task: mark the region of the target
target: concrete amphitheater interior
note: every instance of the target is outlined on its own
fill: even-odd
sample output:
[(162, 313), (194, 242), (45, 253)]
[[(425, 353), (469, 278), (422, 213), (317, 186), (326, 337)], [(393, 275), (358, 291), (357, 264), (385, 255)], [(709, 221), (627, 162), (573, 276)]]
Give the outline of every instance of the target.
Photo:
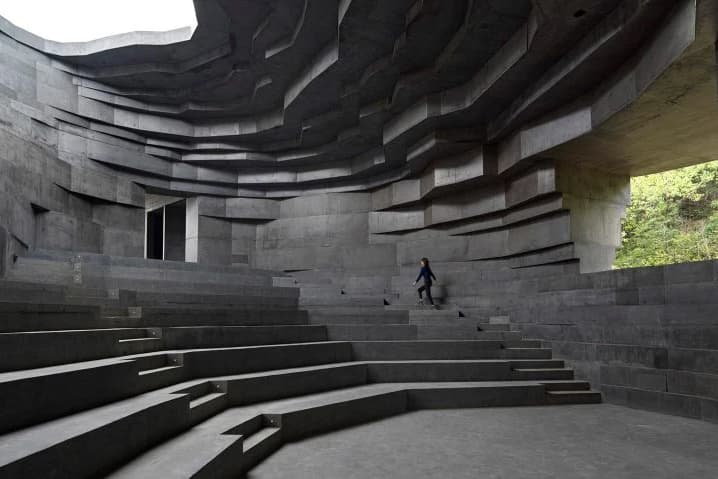
[[(195, 0), (196, 27), (159, 32), (134, 31), (82, 42), (54, 42), (0, 16), (0, 478), (378, 478), (633, 478), (718, 477), (718, 261), (612, 270), (633, 177), (718, 159), (717, 1), (709, 0)], [(436, 307), (418, 304), (414, 283), (422, 256), (432, 261)]]

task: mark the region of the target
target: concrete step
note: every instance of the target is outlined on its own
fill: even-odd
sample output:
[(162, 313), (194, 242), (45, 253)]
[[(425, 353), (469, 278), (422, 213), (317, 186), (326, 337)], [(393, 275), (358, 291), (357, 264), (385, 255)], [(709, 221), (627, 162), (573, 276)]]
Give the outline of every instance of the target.
[[(221, 269), (217, 270), (207, 269), (166, 269), (166, 264), (149, 266), (145, 264), (125, 265), (103, 264), (85, 261), (84, 255), (80, 262), (60, 262), (52, 260), (21, 258), (7, 271), (7, 278), (13, 280), (47, 284), (85, 286), (107, 289), (140, 289), (148, 291), (182, 291), (191, 292), (195, 286), (213, 287), (214, 285), (229, 284), (234, 285), (233, 291), (238, 291), (237, 286), (273, 286), (273, 277), (279, 273), (245, 269)], [(183, 266), (191, 263), (178, 263)]]
[(355, 314), (345, 313), (340, 314), (336, 313), (326, 313), (322, 311), (309, 311), (309, 323), (314, 324), (333, 325), (352, 324), (356, 325), (363, 324), (367, 325), (400, 324), (409, 325), (409, 315), (400, 311), (384, 311), (382, 310), (374, 313), (359, 313)]
[(394, 302), (386, 306), (386, 310), (398, 310), (414, 312), (426, 312), (439, 310), (448, 311), (455, 311), (458, 315), (459, 311), (455, 304), (443, 304), (442, 300), (435, 298), (435, 303), (434, 307), (429, 304), (418, 304), (416, 300), (409, 302)]
[(140, 338), (121, 339), (117, 341), (119, 347), (116, 355), (125, 356), (161, 350), (163, 347), (163, 340), (159, 337), (144, 337)]
[[(219, 470), (226, 476), (241, 475), (262, 457), (249, 461), (247, 457), (235, 453), (234, 461), (226, 462), (227, 451), (232, 443), (232, 436), (247, 430), (247, 423), (258, 423), (257, 417), (265, 417), (270, 423), (249, 433), (243, 450), (244, 454), (259, 444), (265, 445), (267, 451), (273, 451), (283, 443), (334, 429), (345, 427), (402, 413), (409, 409), (531, 405), (548, 404), (544, 385), (531, 382), (448, 382), (444, 383), (408, 383), (372, 384), (307, 395), (300, 397), (230, 408), (204, 422), (201, 427), (196, 427), (134, 459), (110, 476), (114, 478), (135, 477), (148, 477), (166, 462), (162, 470), (172, 471), (164, 477), (204, 477), (207, 470), (217, 475)], [(266, 444), (267, 438), (276, 438), (276, 442)], [(169, 458), (177, 459), (170, 468)], [(237, 424), (237, 428), (227, 429), (230, 424)]]
[[(501, 348), (501, 341), (380, 341), (376, 342), (324, 342), (214, 349), (191, 350), (168, 354), (150, 354), (137, 357), (130, 361), (123, 359), (90, 362), (37, 370), (35, 379), (28, 373), (0, 375), (0, 384), (8, 411), (13, 410), (12, 422), (4, 424), (4, 429), (61, 415), (64, 411), (82, 409), (131, 393), (176, 383), (190, 376), (207, 377), (246, 372), (254, 368), (275, 369), (289, 366), (296, 367), (311, 364), (346, 361), (354, 357), (358, 359), (476, 359), (481, 358), (550, 359), (550, 350), (534, 348), (513, 350)], [(90, 392), (82, 385), (93, 384), (100, 385), (107, 381), (115, 384), (123, 384), (125, 388), (107, 387)], [(74, 393), (62, 396), (62, 401), (53, 400), (50, 391), (58, 386)], [(563, 367), (560, 361), (533, 361), (529, 367)], [(26, 394), (45, 399), (31, 408), (23, 400)], [(24, 388), (19, 389), (14, 385), (21, 380)], [(36, 414), (37, 407), (41, 407), (43, 414)], [(107, 374), (105, 370), (114, 372)]]
[(298, 298), (299, 294), (296, 288), (268, 287), (260, 286), (243, 286), (241, 294), (217, 293), (200, 293), (152, 292), (129, 290), (119, 290), (120, 295), (126, 294), (134, 296), (134, 300), (140, 303), (154, 304), (159, 303), (170, 303), (185, 304), (189, 303), (236, 304), (241, 304), (245, 298), (250, 297), (285, 298)]
[(327, 329), (322, 325), (275, 325), (271, 326), (198, 326), (140, 329), (110, 329), (7, 333), (0, 333), (0, 349), (4, 352), (0, 357), (0, 372), (43, 367), (112, 357), (125, 356), (164, 350), (247, 346), (267, 344), (285, 344), (323, 341), (327, 339)]
[(601, 403), (602, 399), (601, 393), (597, 391), (585, 390), (554, 390), (546, 392), (547, 400), (548, 404), (590, 404)]
[(46, 304), (19, 302), (0, 302), (0, 332), (18, 332), (47, 331), (81, 329), (102, 328), (102, 324), (97, 324), (101, 310), (98, 306), (63, 304)]
[(314, 306), (310, 305), (304, 306), (301, 308), (314, 314), (323, 315), (359, 315), (370, 315), (383, 314), (401, 316), (408, 318), (408, 312), (405, 310), (401, 310), (391, 311), (385, 304), (380, 304), (376, 305), (318, 305)]
[(143, 307), (140, 313), (141, 317), (126, 321), (138, 327), (170, 327), (193, 326), (212, 326), (289, 325), (303, 325), (308, 324), (308, 316), (306, 312), (290, 309), (247, 308), (243, 309), (191, 309), (179, 307)]
[[(402, 284), (393, 286), (390, 290), (393, 294), (399, 298), (399, 302), (410, 304), (418, 299), (418, 288), (422, 285), (419, 283), (413, 287), (410, 282), (409, 285)], [(439, 299), (443, 299), (451, 296), (444, 285), (436, 283), (431, 287), (432, 296), (435, 300)]]
[[(138, 394), (179, 383), (194, 378), (209, 378), (222, 375), (241, 374), (264, 370), (279, 369), (337, 362), (346, 362), (352, 359), (351, 343), (345, 342), (315, 342), (309, 343), (266, 345), (226, 348), (185, 350), (168, 353), (151, 353), (142, 355), (75, 363), (23, 371), (0, 373), (0, 395), (3, 399), (3, 411), (0, 415), (0, 432), (7, 431), (58, 418), (65, 414), (94, 407), (132, 395)], [(28, 396), (35, 399), (31, 402), (27, 401)], [(64, 392), (60, 395), (55, 393), (60, 390)]]
[(552, 351), (550, 348), (532, 347), (518, 347), (515, 346), (506, 348), (506, 351), (509, 357), (519, 359), (519, 358), (528, 359), (540, 359), (538, 358), (548, 359), (552, 357)]
[(317, 284), (319, 285), (299, 283), (299, 289), (301, 297), (305, 298), (322, 297), (351, 296), (361, 297), (364, 296), (376, 296), (397, 297), (397, 295), (386, 288), (380, 286), (376, 287), (348, 287), (332, 284)]
[(187, 396), (148, 393), (123, 401), (70, 415), (30, 428), (0, 436), (0, 477), (50, 477), (63, 478), (101, 476), (114, 464), (122, 463), (160, 442), (189, 427), (189, 400)]
[(98, 329), (96, 330), (83, 330), (28, 332), (0, 333), (0, 372), (38, 368), (60, 364), (152, 351), (159, 347), (156, 338), (147, 337), (149, 333), (144, 329)]
[(464, 318), (458, 315), (458, 311), (410, 311), (410, 324), (425, 325), (438, 325), (455, 326), (468, 325), (477, 328), (479, 323), (475, 320)]
[(324, 341), (328, 339), (326, 327), (320, 325), (271, 325), (267, 326), (193, 326), (160, 328), (164, 349), (186, 349), (232, 347), (277, 344), (303, 343)]
[(171, 479), (230, 477), (236, 472), (232, 468), (232, 464), (239, 461), (244, 453), (243, 446), (243, 436), (239, 434), (217, 434), (213, 431), (207, 431), (200, 427), (194, 427), (190, 431), (159, 445), (129, 462), (105, 477), (109, 479), (133, 478), (132, 479), (157, 477), (158, 471), (162, 471), (161, 477)]
[(265, 426), (266, 420), (259, 416), (247, 420), (218, 437), (214, 431), (205, 432), (202, 427), (197, 427), (178, 437), (170, 440), (115, 471), (107, 477), (113, 479), (147, 477), (153, 477), (153, 471), (162, 470), (164, 478), (177, 479), (190, 477), (201, 478), (231, 477), (248, 470), (281, 446), (281, 430), (277, 427)]
[(552, 380), (550, 381), (542, 381), (547, 391), (590, 391), (590, 385), (587, 381), (577, 380)]
[(198, 423), (218, 413), (226, 407), (227, 403), (227, 394), (224, 392), (210, 392), (198, 398), (191, 400), (189, 406), (190, 421), (194, 423)]
[(301, 307), (310, 306), (381, 306), (388, 304), (391, 299), (388, 295), (378, 295), (354, 296), (337, 294), (329, 296), (317, 296), (309, 297), (301, 296), (299, 299), (299, 304)]
[[(119, 299), (117, 291), (91, 287), (77, 287), (72, 285), (62, 284), (46, 284), (34, 282), (7, 280), (0, 280), (0, 301), (18, 302), (47, 303), (51, 303), (55, 302), (62, 303), (67, 302), (71, 304), (83, 304), (82, 301), (87, 300), (98, 300), (110, 301)], [(71, 301), (74, 299), (78, 301)]]
[(367, 362), (369, 382), (436, 382), (469, 381), (501, 381), (512, 380), (511, 362), (507, 360), (414, 360), (410, 361), (379, 361)]
[(422, 359), (551, 359), (551, 350), (533, 347), (519, 348), (515, 347), (504, 348), (504, 341), (476, 340), (436, 340), (428, 341), (423, 341), (353, 341), (352, 346), (354, 353), (354, 358), (360, 360), (383, 360), (392, 359), (399, 360)]
[[(0, 415), (0, 432), (18, 428), (57, 418), (72, 411), (79, 411), (104, 404), (125, 397), (178, 383), (193, 378), (206, 378), (230, 374), (238, 374), (267, 369), (277, 369), (351, 360), (351, 344), (346, 342), (317, 342), (313, 343), (286, 344), (213, 349), (199, 349), (168, 353), (151, 353), (143, 355), (84, 362), (16, 372), (0, 373), (0, 395), (3, 399), (4, 414)], [(28, 396), (35, 398), (31, 403), (27, 401)], [(65, 391), (60, 396), (55, 393), (60, 390)]]
[(145, 391), (171, 385), (187, 379), (189, 372), (184, 366), (184, 362), (181, 356), (174, 354), (160, 354), (141, 358), (137, 361), (139, 370), (137, 373), (138, 379), (141, 379), (142, 390)]
[(265, 427), (244, 439), (243, 449), (242, 464), (241, 470), (248, 470), (260, 463), (264, 459), (280, 448), (282, 444), (281, 428), (272, 426), (273, 427)]
[(518, 360), (510, 360), (512, 369), (557, 369), (565, 367), (565, 362), (560, 359), (520, 359)]
[(17, 263), (36, 261), (42, 261), (88, 265), (111, 266), (116, 268), (129, 267), (163, 271), (178, 272), (186, 271), (190, 272), (225, 273), (236, 274), (240, 273), (270, 276), (286, 276), (282, 272), (249, 268), (245, 266), (235, 265), (228, 266), (218, 265), (211, 265), (180, 261), (157, 260), (134, 257), (115, 256), (93, 253), (58, 250), (46, 250), (38, 249), (18, 258)]
[(418, 339), (492, 339), (504, 341), (518, 341), (523, 338), (523, 334), (518, 331), (490, 331), (481, 330), (472, 325), (437, 325), (431, 324), (427, 325), (423, 324), (418, 326)]
[[(521, 341), (522, 335), (518, 332), (508, 332), (478, 331), (476, 327), (471, 325), (451, 326), (441, 326), (377, 324), (332, 324), (326, 326), (327, 333), (330, 340), (395, 340), (428, 339), (452, 339), (461, 340), (465, 339), (511, 341)], [(531, 343), (537, 345), (540, 343)]]
[[(215, 377), (210, 381), (202, 380), (187, 386), (174, 386), (49, 422), (37, 427), (7, 435), (0, 442), (0, 474), (7, 472), (25, 477), (43, 477), (51, 466), (62, 462), (59, 455), (77, 452), (96, 454), (97, 444), (105, 444), (123, 431), (146, 429), (148, 406), (153, 418), (167, 421), (141, 443), (143, 449), (137, 449), (136, 444), (99, 453), (89, 461), (73, 461), (59, 477), (96, 475), (106, 467), (148, 449), (153, 443), (173, 434), (170, 430), (186, 430), (199, 421), (206, 420), (210, 423), (235, 408), (221, 412), (228, 406), (276, 399), (278, 395), (315, 394), (314, 398), (303, 397), (289, 400), (296, 407), (264, 410), (265, 405), (261, 405), (261, 415), (270, 418), (272, 423), (257, 429), (259, 435), (242, 448), (243, 453), (254, 451), (259, 458), (279, 445), (277, 438), (286, 439), (373, 418), (376, 411), (404, 411), (407, 403), (422, 407), (462, 407), (486, 405), (503, 405), (547, 402), (546, 386), (536, 383), (487, 384), (483, 383), (399, 384), (389, 388), (378, 385), (362, 386), (367, 380), (413, 381), (417, 379), (446, 381), (511, 376), (511, 369), (558, 365), (559, 361), (385, 361), (366, 363), (348, 362), (352, 355), (347, 343), (309, 343), (311, 344), (196, 350), (162, 355), (152, 354), (124, 364), (133, 364), (136, 377), (153, 377), (182, 371), (193, 377)], [(354, 358), (363, 346), (374, 353), (392, 351), (394, 357), (413, 353), (439, 355), (451, 350), (452, 356), (487, 351), (503, 351), (499, 341), (354, 342)], [(215, 464), (233, 464), (238, 461), (214, 462), (219, 453), (204, 455), (201, 451), (192, 456), (208, 458), (215, 466), (203, 462), (198, 470), (223, 471)], [(17, 458), (18, 450), (4, 444), (17, 444), (25, 452), (33, 447), (39, 448), (30, 461)], [(197, 448), (211, 447), (216, 451), (217, 440), (194, 443)], [(269, 372), (259, 370), (287, 365), (300, 369)], [(229, 437), (223, 437), (220, 452), (237, 443)], [(221, 378), (222, 373), (244, 371), (239, 377)], [(222, 435), (227, 436), (227, 424), (242, 424), (247, 421), (224, 422)], [(347, 364), (319, 364), (328, 357)], [(355, 394), (360, 388), (368, 388), (369, 394)], [(367, 411), (371, 417), (357, 416), (357, 411)], [(340, 389), (320, 394), (316, 390)], [(189, 432), (208, 429), (204, 425)], [(318, 393), (322, 400), (312, 403)], [(261, 416), (253, 413), (249, 419)]]
[[(257, 296), (235, 296), (231, 300), (224, 300), (221, 295), (214, 295), (214, 297), (204, 297), (204, 300), (199, 300), (200, 296), (183, 300), (177, 298), (173, 301), (140, 301), (136, 303), (141, 307), (149, 309), (169, 308), (185, 308), (198, 311), (231, 310), (238, 310), (262, 308), (265, 309), (296, 309), (298, 302), (296, 297), (275, 296), (271, 295)], [(127, 306), (133, 306), (132, 301)]]
[[(227, 392), (230, 403), (234, 405), (254, 403), (293, 396), (299, 396), (328, 390), (339, 389), (364, 384), (368, 382), (426, 382), (510, 380), (515, 379), (512, 368), (515, 362), (508, 360), (407, 360), (403, 361), (355, 361), (258, 372), (232, 376), (214, 378), (211, 382)], [(544, 382), (552, 379), (549, 377), (540, 377)]]
[(574, 370), (567, 368), (517, 368), (513, 370), (513, 377), (518, 380), (536, 380), (540, 379), (563, 380), (572, 380), (574, 376)]
[(143, 376), (148, 376), (152, 375), (155, 376), (170, 372), (174, 372), (181, 369), (184, 366), (180, 365), (167, 365), (159, 367), (140, 371), (139, 370), (138, 375)]
[(385, 324), (381, 325), (371, 324), (368, 325), (364, 324), (334, 324), (325, 326), (329, 340), (349, 341), (352, 340), (410, 340), (418, 338), (417, 330), (417, 326), (397, 324), (399, 325)]

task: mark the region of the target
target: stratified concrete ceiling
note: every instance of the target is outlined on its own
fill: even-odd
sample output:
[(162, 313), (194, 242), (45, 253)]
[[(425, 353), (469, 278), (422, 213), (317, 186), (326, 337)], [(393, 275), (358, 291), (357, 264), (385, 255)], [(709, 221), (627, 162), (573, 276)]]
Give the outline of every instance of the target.
[[(597, 95), (628, 65), (635, 64), (659, 31), (665, 31), (685, 1), (663, 0), (195, 0), (199, 25), (191, 39), (182, 30), (160, 34), (128, 34), (83, 44), (59, 44), (39, 39), (2, 20), (1, 31), (53, 58), (52, 67), (70, 75), (77, 90), (78, 108), (67, 112), (103, 125), (103, 133), (125, 137), (118, 130), (136, 135), (154, 157), (236, 177), (238, 186), (282, 197), (327, 188), (350, 190), (368, 189), (417, 174), (434, 160), (475, 150), (502, 151), (516, 132), (561, 114), (571, 123), (571, 105)], [(597, 144), (598, 130), (548, 153), (538, 148), (534, 153), (570, 159), (619, 173), (644, 173), (673, 166), (670, 161), (650, 159), (632, 151), (630, 127), (620, 118), (612, 127), (612, 149), (586, 151)], [(703, 86), (714, 81), (715, 60), (706, 56), (714, 43), (703, 39), (700, 70), (710, 69)], [(699, 14), (707, 19), (710, 0), (704, 0)], [(510, 169), (499, 160), (494, 172)], [(694, 155), (684, 163), (710, 157)], [(716, 39), (706, 28), (703, 37)]]

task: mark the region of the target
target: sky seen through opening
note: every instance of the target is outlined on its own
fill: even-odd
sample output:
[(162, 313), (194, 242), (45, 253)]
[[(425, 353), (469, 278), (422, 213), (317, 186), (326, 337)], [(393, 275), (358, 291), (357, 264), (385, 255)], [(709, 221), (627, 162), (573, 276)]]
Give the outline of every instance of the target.
[(60, 42), (83, 42), (132, 31), (148, 31), (161, 32), (186, 27), (196, 28), (196, 18), (193, 0), (0, 0), (0, 15), (17, 26), (45, 39)]

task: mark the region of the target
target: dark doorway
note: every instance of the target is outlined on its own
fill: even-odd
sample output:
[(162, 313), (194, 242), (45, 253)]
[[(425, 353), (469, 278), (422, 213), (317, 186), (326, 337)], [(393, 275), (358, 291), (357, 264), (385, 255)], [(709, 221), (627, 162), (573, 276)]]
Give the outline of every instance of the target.
[(164, 253), (164, 208), (159, 208), (159, 209), (147, 212), (147, 259), (163, 259)]
[(185, 259), (186, 202), (184, 200), (165, 207), (165, 250), (164, 259), (174, 261), (184, 261)]

